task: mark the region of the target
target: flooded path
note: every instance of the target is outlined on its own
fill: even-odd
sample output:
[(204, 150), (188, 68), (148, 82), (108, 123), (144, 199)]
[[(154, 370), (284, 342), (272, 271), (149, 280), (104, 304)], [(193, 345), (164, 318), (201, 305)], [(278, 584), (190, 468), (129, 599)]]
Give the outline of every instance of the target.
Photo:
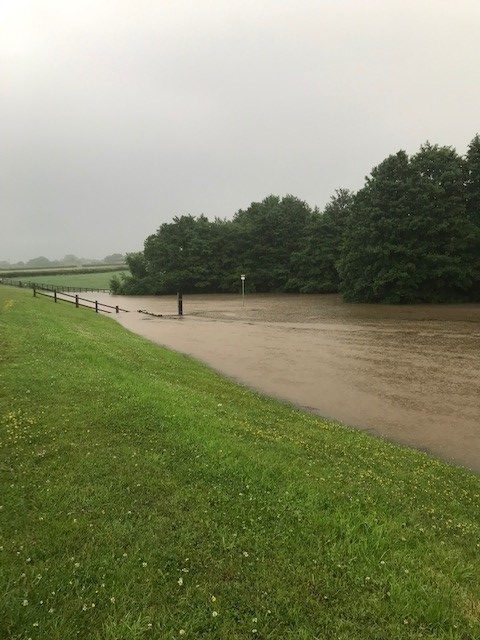
[[(336, 295), (249, 295), (243, 309), (239, 296), (227, 295), (184, 295), (185, 316), (181, 319), (151, 317), (136, 313), (122, 314), (117, 318), (127, 328), (162, 345), (194, 356), (234, 379), (263, 392), (294, 403), (307, 409), (388, 438), (429, 452), (436, 456), (480, 471), (480, 305), (429, 305), (401, 306), (344, 304)], [(134, 310), (145, 309), (156, 313), (173, 314), (177, 312), (174, 296), (152, 297), (118, 297), (95, 293), (99, 300)]]

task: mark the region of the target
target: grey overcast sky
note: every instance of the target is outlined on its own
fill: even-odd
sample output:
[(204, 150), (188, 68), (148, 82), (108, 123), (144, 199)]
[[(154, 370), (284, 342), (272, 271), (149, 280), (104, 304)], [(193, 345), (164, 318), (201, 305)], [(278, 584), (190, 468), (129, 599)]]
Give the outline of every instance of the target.
[(26, 259), (40, 255), (58, 259), (68, 252), (91, 258), (141, 248), (144, 238), (175, 214), (188, 213), (225, 217), (270, 193), (292, 193), (321, 208), (337, 187), (359, 188), (373, 166), (400, 147), (413, 153), (424, 140), (453, 145), (462, 153), (480, 126), (480, 0), (0, 0), (0, 260)]

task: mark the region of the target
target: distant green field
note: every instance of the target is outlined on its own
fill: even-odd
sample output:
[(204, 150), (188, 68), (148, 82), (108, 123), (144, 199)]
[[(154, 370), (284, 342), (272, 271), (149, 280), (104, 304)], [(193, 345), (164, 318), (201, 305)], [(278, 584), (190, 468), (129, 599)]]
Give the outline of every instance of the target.
[[(64, 285), (71, 287), (76, 287), (109, 288), (111, 278), (115, 275), (120, 276), (121, 273), (127, 273), (127, 271), (100, 271), (102, 272), (77, 274), (73, 273), (69, 274), (54, 275), (38, 275), (25, 277), (25, 282), (33, 282), (41, 284)], [(18, 277), (14, 280), (22, 279)]]
[(127, 268), (126, 264), (101, 264), (99, 265), (61, 266), (57, 267), (29, 268), (0, 269), (0, 277), (15, 278), (21, 278), (40, 275), (50, 275), (55, 274), (60, 275), (74, 273), (78, 274), (87, 273), (93, 273), (103, 271), (107, 272), (120, 271)]

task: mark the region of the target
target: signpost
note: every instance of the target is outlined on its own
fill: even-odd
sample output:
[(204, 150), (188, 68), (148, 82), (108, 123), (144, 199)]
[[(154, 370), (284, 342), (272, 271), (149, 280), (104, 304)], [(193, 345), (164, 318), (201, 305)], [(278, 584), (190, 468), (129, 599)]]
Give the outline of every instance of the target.
[(243, 274), (239, 277), (241, 277), (242, 289), (242, 307), (246, 306), (245, 305), (245, 275)]
[[(179, 316), (183, 316), (183, 295), (181, 291), (177, 293), (177, 298), (178, 314)], [(180, 264), (182, 264), (183, 246), (179, 247), (180, 260)]]

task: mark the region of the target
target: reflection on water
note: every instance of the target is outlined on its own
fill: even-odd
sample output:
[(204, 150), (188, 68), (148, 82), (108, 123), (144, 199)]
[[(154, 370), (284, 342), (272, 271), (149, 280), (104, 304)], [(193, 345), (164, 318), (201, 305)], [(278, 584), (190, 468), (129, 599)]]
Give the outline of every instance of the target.
[[(199, 358), (232, 377), (262, 391), (285, 399), (325, 415), (422, 449), (480, 470), (480, 305), (419, 305), (409, 306), (344, 304), (337, 295), (248, 295), (243, 309), (239, 295), (185, 295), (184, 300), (185, 317), (180, 320), (170, 318), (151, 318), (134, 313), (121, 315), (119, 319), (128, 328), (155, 341)], [(172, 314), (176, 312), (175, 297), (104, 297), (129, 309), (148, 309), (156, 313)]]

